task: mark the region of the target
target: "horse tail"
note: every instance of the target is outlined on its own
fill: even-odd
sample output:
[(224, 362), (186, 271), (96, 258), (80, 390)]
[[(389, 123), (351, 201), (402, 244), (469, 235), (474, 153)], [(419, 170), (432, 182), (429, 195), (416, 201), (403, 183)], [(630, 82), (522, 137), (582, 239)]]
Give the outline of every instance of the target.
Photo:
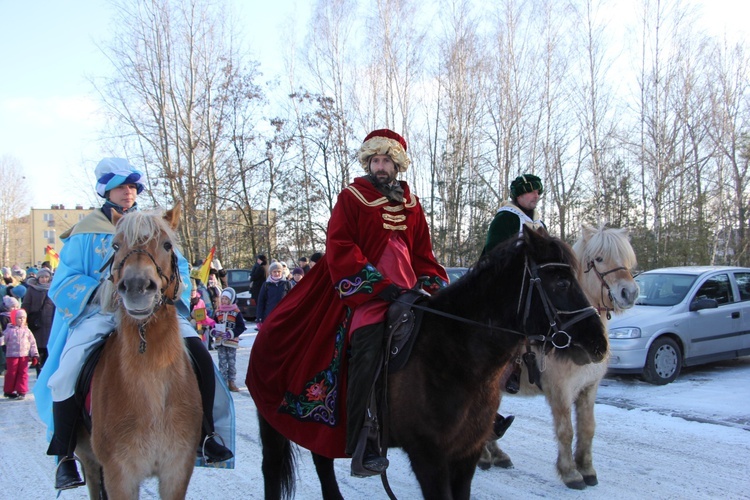
[(263, 457), (262, 462), (262, 470), (264, 478), (265, 500), (291, 499), (294, 495), (296, 482), (296, 455), (290, 441), (277, 431), (258, 413), (260, 437)]

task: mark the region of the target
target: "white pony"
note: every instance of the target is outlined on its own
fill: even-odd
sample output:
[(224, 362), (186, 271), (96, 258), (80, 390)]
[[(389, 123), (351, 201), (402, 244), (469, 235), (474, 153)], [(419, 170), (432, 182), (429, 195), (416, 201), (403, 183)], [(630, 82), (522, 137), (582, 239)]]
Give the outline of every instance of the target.
[[(547, 354), (543, 353), (541, 347), (532, 347), (541, 376), (541, 389), (535, 384), (529, 383), (528, 370), (522, 361), (521, 386), (518, 395), (530, 396), (544, 394), (551, 408), (558, 445), (557, 469), (563, 482), (570, 488), (581, 489), (598, 483), (592, 460), (592, 445), (595, 429), (594, 407), (598, 386), (607, 371), (607, 359), (599, 363), (583, 365), (577, 365), (568, 359), (556, 357), (554, 348)], [(592, 305), (598, 310), (605, 327), (612, 314), (632, 307), (639, 293), (638, 287), (630, 271), (637, 263), (633, 249), (629, 242), (627, 229), (597, 228), (584, 224), (582, 228), (582, 235), (572, 248), (580, 264), (578, 280)], [(499, 448), (495, 440), (488, 442), (478, 464), (479, 468), (488, 469), (493, 464), (507, 469), (513, 466), (510, 457)], [(571, 413), (574, 404), (576, 413), (576, 448), (574, 457), (572, 447), (574, 432)]]

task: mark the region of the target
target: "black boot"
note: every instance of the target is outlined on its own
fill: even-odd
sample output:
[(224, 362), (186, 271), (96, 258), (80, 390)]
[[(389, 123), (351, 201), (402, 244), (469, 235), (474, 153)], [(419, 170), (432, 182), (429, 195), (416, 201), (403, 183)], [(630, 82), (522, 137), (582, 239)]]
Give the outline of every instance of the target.
[(58, 465), (56, 470), (55, 489), (62, 490), (72, 489), (81, 486), (85, 485), (85, 481), (80, 477), (76, 464), (76, 458), (72, 456), (58, 456)]
[(352, 455), (352, 476), (363, 477), (381, 474), (388, 466), (388, 460), (382, 456), (379, 442), (375, 384), (382, 363), (384, 331), (384, 324), (369, 325), (359, 329), (352, 334), (347, 387), (347, 454)]
[(212, 433), (202, 438), (201, 445), (198, 451), (199, 456), (205, 457), (206, 463), (216, 463), (225, 461), (230, 459), (234, 456), (231, 450), (230, 450), (216, 439), (221, 439), (216, 433)]
[(197, 451), (199, 456), (205, 457), (206, 463), (216, 463), (231, 459), (234, 455), (224, 444), (220, 436), (215, 433), (213, 422), (213, 408), (215, 393), (215, 383), (213, 361), (201, 339), (197, 337), (190, 337), (185, 339), (196, 373), (201, 397), (204, 416), (201, 442)]

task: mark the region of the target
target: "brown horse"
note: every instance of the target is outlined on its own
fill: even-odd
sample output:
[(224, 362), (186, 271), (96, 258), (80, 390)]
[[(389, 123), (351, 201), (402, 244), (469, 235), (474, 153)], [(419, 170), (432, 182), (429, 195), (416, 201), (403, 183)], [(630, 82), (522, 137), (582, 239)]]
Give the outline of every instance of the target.
[[(558, 445), (557, 469), (563, 482), (570, 488), (580, 489), (598, 484), (597, 474), (593, 466), (592, 445), (595, 429), (594, 406), (598, 387), (607, 370), (607, 362), (582, 365), (572, 363), (557, 349), (545, 356), (538, 347), (533, 347), (541, 377), (541, 389), (535, 384), (529, 382), (528, 369), (522, 362), (521, 387), (519, 395), (530, 396), (544, 394), (551, 408)], [(611, 312), (618, 312), (632, 307), (638, 295), (638, 286), (629, 270), (637, 266), (635, 254), (629, 242), (627, 229), (599, 228), (583, 225), (581, 238), (574, 244), (573, 249), (580, 264), (578, 279), (588, 299), (600, 313), (605, 326)], [(489, 468), (492, 464), (507, 468), (513, 467), (511, 459), (494, 441), (489, 441), (478, 464), (481, 469)], [(574, 434), (571, 411), (574, 406), (576, 414), (576, 448), (574, 457), (572, 445)]]
[(105, 345), (93, 376), (91, 394), (92, 428), (90, 436), (84, 427), (80, 429), (77, 451), (85, 466), (90, 497), (95, 498), (133, 499), (139, 496), (140, 482), (149, 477), (158, 476), (160, 498), (179, 499), (185, 497), (196, 459), (196, 451), (199, 444), (202, 413), (198, 385), (182, 338), (179, 332), (177, 314), (173, 302), (179, 295), (181, 283), (174, 246), (176, 239), (174, 231), (178, 221), (180, 209), (178, 205), (171, 211), (134, 212), (116, 220), (116, 231), (112, 244), (111, 282), (105, 282), (99, 292), (103, 312), (114, 309), (118, 326)]
[[(523, 236), (493, 250), (461, 279), (426, 300), (423, 321), (409, 360), (403, 369), (388, 376), (389, 446), (402, 448), (407, 454), (425, 499), (468, 499), (477, 461), (491, 429), (500, 394), (500, 381), (503, 370), (522, 341), (529, 337), (533, 342), (556, 343), (563, 355), (579, 364), (603, 360), (608, 345), (603, 327), (576, 280), (576, 260), (569, 246), (558, 239), (525, 230)], [(271, 427), (259, 413), (263, 459), (263, 468), (266, 499), (293, 495), (295, 470), (293, 449), (288, 440)], [(333, 460), (313, 454), (324, 498), (341, 498), (333, 468)]]

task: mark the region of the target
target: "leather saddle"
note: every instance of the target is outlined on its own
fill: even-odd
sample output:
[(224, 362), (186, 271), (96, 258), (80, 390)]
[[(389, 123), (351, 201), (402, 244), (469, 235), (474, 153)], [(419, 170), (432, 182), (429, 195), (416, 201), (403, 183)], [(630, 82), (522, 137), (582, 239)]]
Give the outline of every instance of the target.
[(386, 318), (386, 332), (388, 351), (388, 372), (393, 373), (403, 368), (409, 359), (415, 341), (418, 335), (424, 312), (422, 309), (416, 309), (411, 306), (426, 301), (428, 294), (421, 290), (410, 289), (401, 294), (389, 307)]

